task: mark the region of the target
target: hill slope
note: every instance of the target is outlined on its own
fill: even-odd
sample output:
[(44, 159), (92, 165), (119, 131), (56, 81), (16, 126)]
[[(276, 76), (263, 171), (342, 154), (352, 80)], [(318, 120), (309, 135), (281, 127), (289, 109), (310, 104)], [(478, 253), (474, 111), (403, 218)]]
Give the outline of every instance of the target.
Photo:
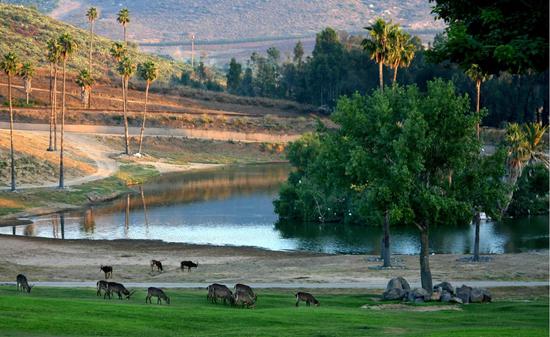
[[(39, 65), (47, 65), (46, 54), (46, 44), (49, 39), (57, 37), (64, 32), (68, 32), (74, 36), (79, 46), (78, 51), (68, 64), (70, 70), (76, 70), (86, 68), (87, 62), (89, 33), (87, 31), (59, 21), (49, 17), (31, 8), (13, 5), (0, 4), (0, 52), (12, 51), (18, 54), (22, 61), (29, 60)], [(112, 44), (111, 40), (96, 35), (94, 42), (95, 46), (94, 54), (96, 67), (95, 74), (99, 73), (108, 76), (113, 74), (114, 66), (113, 61), (109, 54), (109, 49)], [(138, 52), (136, 46), (131, 46), (130, 55), (137, 63), (152, 59), (159, 64), (161, 78), (168, 79), (173, 72), (178, 74), (184, 65), (155, 56)]]

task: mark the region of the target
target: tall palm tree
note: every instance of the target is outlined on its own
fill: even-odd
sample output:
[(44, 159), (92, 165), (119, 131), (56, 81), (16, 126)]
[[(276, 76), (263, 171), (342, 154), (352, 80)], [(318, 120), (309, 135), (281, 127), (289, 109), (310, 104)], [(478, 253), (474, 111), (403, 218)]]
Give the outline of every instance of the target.
[[(476, 87), (476, 112), (479, 113), (480, 111), (480, 104), (481, 84), (489, 78), (489, 74), (483, 71), (479, 65), (474, 64), (466, 71), (466, 75), (472, 79), (475, 83)], [(480, 134), (480, 125), (478, 122), (476, 126), (477, 137), (479, 140)]]
[[(99, 14), (96, 8), (94, 7), (90, 7), (86, 13), (86, 16), (88, 20), (90, 26), (89, 57), (88, 72), (90, 77), (93, 78), (92, 71), (93, 58), (92, 60), (93, 49), (94, 25), (95, 22), (98, 18)], [(88, 97), (88, 108), (90, 108), (91, 102), (91, 93), (92, 89), (90, 85), (90, 87)]]
[[(47, 43), (47, 47), (48, 51), (47, 58), (50, 63), (50, 73), (53, 78), (53, 85), (50, 86), (51, 90), (50, 96), (51, 108), (50, 119), (50, 123), (49, 144), (48, 151), (57, 151), (57, 79), (58, 65), (60, 61), (61, 57), (61, 52), (60, 47), (56, 39), (50, 39)], [(52, 132), (53, 134), (53, 145), (52, 142)], [(52, 82), (52, 77), (49, 81)]]
[(392, 84), (395, 85), (397, 84), (397, 75), (399, 67), (405, 68), (410, 66), (411, 63), (414, 58), (416, 50), (416, 47), (410, 35), (402, 30), (396, 26), (396, 27), (392, 32), (390, 40), (391, 42), (390, 54), (388, 60), (390, 66), (394, 71)]
[(129, 143), (129, 135), (127, 115), (127, 91), (129, 79), (136, 70), (136, 66), (129, 57), (125, 56), (118, 64), (118, 73), (122, 76), (123, 80), (123, 112), (125, 135), (124, 134), (125, 144), (125, 154), (128, 155), (130, 154)]
[(95, 81), (86, 69), (82, 69), (79, 73), (75, 81), (78, 86), (80, 87), (81, 91), (81, 100), (85, 108), (88, 105), (90, 97), (91, 89)]
[(369, 53), (371, 58), (377, 62), (379, 66), (379, 76), (380, 88), (382, 91), (384, 86), (383, 73), (383, 66), (387, 63), (390, 52), (390, 34), (395, 27), (391, 22), (387, 22), (381, 18), (378, 18), (373, 24), (367, 27), (363, 27), (368, 31), (368, 36), (362, 42), (363, 49)]
[(143, 134), (144, 132), (147, 113), (148, 96), (150, 84), (155, 81), (158, 76), (158, 68), (156, 64), (152, 61), (148, 61), (143, 63), (138, 66), (138, 74), (140, 78), (146, 82), (145, 99), (144, 110), (142, 124), (140, 132), (138, 154), (141, 154), (142, 146)]
[(130, 14), (128, 8), (124, 8), (119, 11), (117, 18), (117, 20), (123, 27), (124, 41), (127, 46), (127, 26), (130, 21)]
[(29, 96), (32, 91), (32, 80), (36, 71), (35, 67), (34, 66), (31, 62), (24, 62), (18, 70), (18, 74), (24, 81), (24, 87), (26, 95), (26, 104), (29, 104)]
[(58, 38), (58, 43), (60, 47), (60, 53), (63, 64), (62, 69), (63, 73), (62, 78), (62, 99), (61, 128), (60, 151), (60, 163), (59, 188), (64, 188), (64, 122), (66, 107), (66, 67), (67, 61), (71, 55), (75, 53), (78, 47), (78, 46), (71, 34), (65, 33)]
[(13, 116), (12, 95), (12, 82), (13, 78), (17, 73), (20, 66), (17, 55), (12, 52), (8, 52), (8, 53), (4, 55), (2, 60), (0, 62), (0, 69), (7, 75), (8, 79), (8, 100), (9, 104), (10, 124), (10, 150), (11, 172), (11, 191), (16, 191), (16, 181), (15, 164), (14, 153), (13, 130), (13, 126), (14, 120)]

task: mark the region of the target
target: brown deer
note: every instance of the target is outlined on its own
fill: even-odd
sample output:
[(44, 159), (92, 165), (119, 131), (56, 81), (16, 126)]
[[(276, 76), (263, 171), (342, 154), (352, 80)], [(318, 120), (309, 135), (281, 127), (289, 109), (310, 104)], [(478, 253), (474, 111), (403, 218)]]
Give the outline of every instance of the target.
[(158, 288), (152, 287), (148, 287), (148, 292), (146, 298), (146, 303), (152, 303), (151, 301), (151, 297), (157, 297), (157, 304), (161, 304), (163, 299), (167, 304), (170, 304), (170, 299), (164, 292), (164, 291)]
[(104, 272), (105, 276), (105, 280), (106, 279), (112, 278), (113, 269), (112, 266), (105, 266), (101, 265), (100, 268), (100, 270)]
[(250, 286), (242, 284), (236, 284), (234, 288), (235, 293), (239, 292), (243, 292), (249, 294), (250, 296), (254, 301), (254, 303), (257, 299), (257, 297), (255, 294), (253, 290)]
[(101, 292), (103, 289), (104, 293), (104, 298), (106, 293), (107, 295), (108, 289), (108, 281), (101, 280), (99, 281), (98, 281), (96, 285), (97, 287), (97, 291), (96, 295), (99, 296), (101, 296)]
[(234, 299), (233, 294), (230, 289), (225, 286), (226, 285), (216, 284), (216, 283), (207, 287), (208, 292), (207, 299), (208, 299), (213, 303), (217, 303), (218, 299), (222, 300), (225, 305), (228, 301), (232, 306), (234, 303)]
[(302, 301), (306, 302), (306, 306), (310, 306), (310, 304), (314, 304), (316, 306), (320, 306), (320, 304), (318, 300), (316, 300), (314, 296), (308, 293), (303, 292), (299, 292), (295, 294), (296, 300), (296, 306), (297, 308), (299, 306), (299, 302)]
[(158, 272), (162, 272), (163, 271), (163, 267), (161, 261), (155, 260), (154, 259), (150, 261), (151, 271), (152, 273), (154, 269), (155, 266)]
[(34, 285), (29, 285), (26, 277), (22, 274), (18, 274), (16, 278), (16, 283), (17, 289), (18, 291), (30, 293)]
[(182, 271), (186, 269), (184, 268), (187, 267), (189, 272), (190, 272), (191, 268), (196, 268), (198, 267), (198, 263), (199, 262), (195, 263), (191, 261), (182, 261), (180, 265)]
[(131, 295), (135, 293), (135, 291), (129, 292), (122, 284), (114, 282), (108, 282), (108, 290), (106, 294), (111, 300), (111, 295), (113, 295), (113, 293), (117, 293), (119, 300), (122, 300), (123, 295), (129, 300), (131, 296)]
[(234, 304), (237, 305), (242, 305), (242, 309), (246, 305), (247, 308), (254, 308), (256, 300), (255, 296), (253, 296), (247, 291), (237, 290), (234, 295)]

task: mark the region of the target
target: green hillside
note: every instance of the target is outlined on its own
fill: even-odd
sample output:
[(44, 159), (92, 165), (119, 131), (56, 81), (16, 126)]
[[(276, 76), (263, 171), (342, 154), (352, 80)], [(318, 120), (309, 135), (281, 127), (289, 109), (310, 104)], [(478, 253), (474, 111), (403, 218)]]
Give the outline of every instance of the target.
[[(49, 39), (58, 37), (62, 33), (67, 32), (73, 35), (79, 46), (78, 51), (68, 64), (70, 70), (77, 70), (87, 67), (89, 32), (84, 30), (56, 20), (44, 15), (35, 9), (23, 6), (0, 4), (0, 53), (11, 51), (17, 53), (22, 61), (31, 61), (40, 66), (47, 66), (46, 53), (46, 44)], [(96, 35), (94, 42), (94, 54), (95, 74), (99, 73), (110, 77), (114, 75), (115, 64), (109, 54), (109, 49), (113, 41)], [(168, 80), (172, 74), (180, 74), (185, 64), (138, 52), (137, 46), (130, 44), (130, 56), (138, 63), (151, 59), (158, 63), (160, 71), (160, 80)]]

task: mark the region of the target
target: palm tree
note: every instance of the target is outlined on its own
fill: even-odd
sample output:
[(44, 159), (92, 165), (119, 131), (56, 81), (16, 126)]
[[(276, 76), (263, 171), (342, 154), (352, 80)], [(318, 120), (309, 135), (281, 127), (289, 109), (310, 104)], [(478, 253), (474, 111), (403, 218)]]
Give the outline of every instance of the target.
[(136, 69), (136, 66), (129, 57), (125, 56), (118, 64), (118, 73), (122, 76), (123, 80), (123, 112), (125, 135), (125, 154), (128, 155), (130, 154), (129, 145), (129, 135), (127, 115), (127, 91), (129, 78), (130, 78)]
[(60, 49), (60, 54), (63, 64), (62, 99), (61, 127), (60, 154), (60, 163), (59, 188), (64, 188), (64, 120), (66, 108), (66, 64), (69, 57), (74, 53), (75, 53), (78, 47), (76, 42), (72, 36), (68, 33), (64, 33), (58, 38), (58, 42)]
[[(48, 51), (47, 58), (50, 63), (50, 74), (53, 78), (53, 85), (50, 86), (51, 91), (50, 96), (51, 107), (50, 120), (50, 125), (49, 144), (48, 151), (57, 151), (57, 79), (58, 65), (60, 61), (61, 55), (60, 47), (56, 39), (50, 39), (47, 43), (47, 47)], [(52, 132), (53, 134), (53, 147), (52, 144)], [(52, 81), (51, 77), (50, 84)]]
[(386, 64), (390, 55), (390, 35), (395, 26), (391, 22), (387, 22), (381, 18), (378, 18), (373, 25), (363, 28), (368, 31), (368, 36), (362, 42), (363, 49), (369, 53), (371, 58), (377, 62), (379, 66), (379, 75), (380, 89), (383, 90), (384, 83), (383, 78), (383, 65)]
[(20, 66), (19, 64), (17, 55), (12, 52), (8, 52), (8, 53), (4, 55), (2, 60), (0, 62), (0, 69), (7, 75), (8, 79), (8, 100), (9, 104), (10, 124), (10, 149), (11, 171), (11, 191), (16, 191), (16, 183), (15, 164), (14, 153), (13, 130), (13, 123), (14, 119), (13, 117), (12, 94), (12, 79), (17, 73)]
[(390, 40), (391, 44), (390, 53), (388, 61), (391, 67), (394, 71), (392, 84), (395, 85), (397, 84), (397, 78), (398, 68), (400, 67), (404, 68), (409, 67), (415, 55), (416, 47), (409, 33), (404, 32), (396, 26), (392, 32)]
[(81, 70), (77, 77), (75, 81), (77, 84), (81, 89), (81, 100), (82, 102), (84, 107), (88, 105), (90, 97), (91, 89), (91, 88), (95, 81), (91, 76), (89, 72), (85, 69), (84, 69), (82, 70)]
[(142, 146), (143, 135), (145, 127), (146, 118), (147, 112), (148, 96), (150, 84), (155, 81), (158, 76), (158, 68), (156, 64), (152, 61), (148, 61), (138, 66), (138, 74), (140, 78), (146, 82), (145, 99), (144, 110), (142, 124), (140, 132), (138, 154), (141, 154)]
[(130, 14), (128, 8), (124, 8), (119, 11), (117, 18), (117, 20), (123, 27), (124, 37), (124, 41), (127, 46), (127, 25), (130, 21)]
[[(476, 85), (476, 112), (479, 113), (480, 111), (480, 104), (481, 84), (489, 78), (488, 74), (482, 70), (480, 66), (476, 64), (474, 64), (466, 71), (466, 75), (474, 81)], [(479, 140), (480, 134), (480, 125), (478, 122), (476, 126), (477, 137)]]
[[(86, 13), (86, 16), (90, 25), (90, 35), (89, 58), (88, 71), (90, 78), (93, 77), (92, 72), (92, 56), (93, 48), (94, 24), (97, 19), (99, 15), (97, 9), (94, 7), (90, 7)], [(88, 108), (90, 108), (91, 102), (91, 87), (90, 85), (88, 96)]]
[(24, 87), (26, 95), (26, 103), (28, 106), (29, 102), (29, 96), (32, 91), (32, 79), (36, 71), (34, 65), (30, 62), (26, 62), (21, 65), (21, 66), (18, 71), (18, 75), (24, 80)]

